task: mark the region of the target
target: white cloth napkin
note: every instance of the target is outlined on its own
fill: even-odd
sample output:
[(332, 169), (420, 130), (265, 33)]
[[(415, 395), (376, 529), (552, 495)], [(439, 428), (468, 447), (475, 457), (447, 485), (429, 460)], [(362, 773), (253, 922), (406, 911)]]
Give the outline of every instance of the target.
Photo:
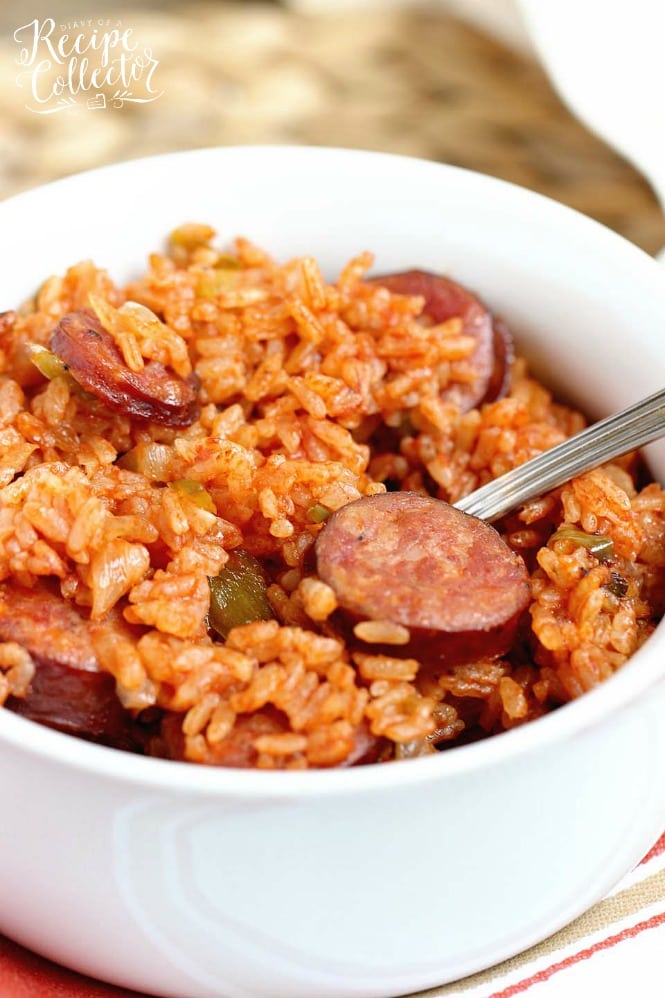
[(485, 971), (459, 981), (420, 993), (417, 998), (510, 998), (523, 995), (534, 998), (661, 998), (665, 993), (665, 833), (640, 864), (630, 873), (597, 905), (555, 934), (529, 950)]

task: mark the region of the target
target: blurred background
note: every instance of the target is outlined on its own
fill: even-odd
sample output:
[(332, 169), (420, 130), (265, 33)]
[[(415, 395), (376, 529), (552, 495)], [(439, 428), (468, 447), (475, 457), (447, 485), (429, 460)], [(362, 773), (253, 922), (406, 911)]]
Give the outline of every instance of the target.
[[(0, 198), (73, 172), (148, 154), (206, 146), (245, 143), (298, 143), (352, 146), (415, 155), (480, 170), (542, 192), (604, 222), (652, 253), (665, 245), (665, 221), (650, 189), (633, 168), (585, 129), (562, 105), (533, 54), (513, 0), (440, 0), (428, 3), (386, 0), (294, 0), (290, 2), (141, 0), (131, 7), (87, 0), (3, 4), (0, 8)], [(36, 20), (42, 28), (48, 18), (53, 18), (52, 43), (60, 34), (99, 31), (132, 29), (132, 38), (153, 53), (153, 90), (161, 95), (145, 103), (113, 100), (112, 87), (92, 88), (82, 101), (54, 110), (55, 99), (31, 111), (30, 73), (17, 63), (32, 31), (14, 32)]]

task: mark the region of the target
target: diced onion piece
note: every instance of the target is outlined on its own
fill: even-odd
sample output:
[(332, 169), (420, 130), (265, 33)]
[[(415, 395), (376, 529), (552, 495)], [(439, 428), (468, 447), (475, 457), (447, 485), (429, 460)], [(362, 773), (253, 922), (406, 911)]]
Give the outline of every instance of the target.
[(317, 502), (308, 508), (306, 514), (307, 520), (312, 523), (318, 524), (324, 522), (331, 514), (331, 510), (327, 507)]
[(30, 348), (30, 360), (43, 376), (49, 380), (66, 373), (69, 370), (67, 364), (53, 352), (39, 345), (32, 345)]
[(137, 472), (143, 475), (152, 482), (168, 482), (170, 465), (173, 459), (172, 448), (165, 444), (161, 444), (148, 441), (141, 441), (133, 448), (125, 453), (117, 462), (118, 466), (130, 471)]
[(197, 505), (201, 508), (209, 512), (216, 514), (217, 511), (211, 495), (201, 483), (190, 479), (179, 479), (173, 483), (173, 488), (188, 496)]
[(230, 268), (222, 268), (224, 269), (204, 270), (197, 275), (196, 290), (198, 296), (204, 298), (213, 298), (219, 295), (234, 289), (237, 285), (237, 280), (235, 275)]

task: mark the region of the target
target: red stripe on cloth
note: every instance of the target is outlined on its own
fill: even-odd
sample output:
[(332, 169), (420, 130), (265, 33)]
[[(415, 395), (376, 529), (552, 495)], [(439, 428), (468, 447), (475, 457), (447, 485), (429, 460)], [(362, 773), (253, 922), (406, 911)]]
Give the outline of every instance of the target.
[(0, 936), (0, 997), (5, 998), (143, 998), (138, 993), (97, 982), (43, 959), (5, 938)]
[(493, 992), (489, 998), (510, 998), (526, 991), (535, 984), (546, 981), (556, 973), (589, 958), (598, 952), (609, 949), (627, 939), (635, 937), (643, 931), (657, 927), (665, 923), (665, 911), (646, 920), (638, 923), (589, 947), (574, 954), (501, 991)]
[(641, 861), (641, 863), (645, 863), (659, 855), (665, 852), (665, 832), (652, 848)]

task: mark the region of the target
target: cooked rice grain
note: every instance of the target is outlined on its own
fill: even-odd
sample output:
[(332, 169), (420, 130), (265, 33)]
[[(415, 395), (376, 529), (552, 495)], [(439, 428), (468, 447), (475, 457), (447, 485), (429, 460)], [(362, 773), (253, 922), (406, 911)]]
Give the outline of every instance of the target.
[[(665, 502), (660, 485), (638, 488), (640, 468), (631, 457), (589, 473), (527, 506), (498, 525), (509, 545), (524, 555), (531, 574), (533, 599), (514, 654), (437, 670), (419, 660), (372, 653), (371, 643), (404, 643), (409, 632), (392, 622), (360, 621), (355, 631), (369, 646), (352, 654), (330, 631), (338, 605), (334, 593), (314, 572), (311, 548), (328, 515), (354, 499), (393, 488), (427, 491), (451, 502), (583, 428), (581, 414), (557, 404), (517, 357), (508, 396), (463, 413), (442, 394), (448, 385), (472, 380), (472, 340), (457, 317), (440, 324), (418, 322), (422, 301), (363, 281), (374, 260), (367, 252), (350, 261), (334, 283), (327, 283), (312, 256), (279, 264), (243, 237), (219, 252), (210, 226), (189, 222), (172, 233), (168, 253), (152, 253), (145, 274), (123, 288), (88, 260), (44, 281), (32, 302), (0, 317), (0, 580), (10, 599), (12, 587), (59, 586), (62, 596), (95, 622), (94, 645), (99, 667), (113, 676), (120, 701), (138, 724), (161, 719), (159, 731), (141, 750), (204, 763), (294, 769), (415, 756), (529, 721), (606, 680), (646, 640), (665, 610)], [(48, 348), (53, 327), (68, 311), (93, 308), (133, 372), (155, 361), (199, 380), (200, 415), (188, 428), (177, 430), (112, 412), (56, 365), (34, 366), (30, 350)], [(268, 598), (276, 619), (238, 625), (224, 641), (209, 632), (210, 577), (218, 574), (235, 548), (244, 548), (264, 565)], [(16, 642), (0, 643), (0, 702), (27, 695), (37, 662)], [(555, 532), (562, 523), (612, 538), (613, 554), (609, 563)]]

